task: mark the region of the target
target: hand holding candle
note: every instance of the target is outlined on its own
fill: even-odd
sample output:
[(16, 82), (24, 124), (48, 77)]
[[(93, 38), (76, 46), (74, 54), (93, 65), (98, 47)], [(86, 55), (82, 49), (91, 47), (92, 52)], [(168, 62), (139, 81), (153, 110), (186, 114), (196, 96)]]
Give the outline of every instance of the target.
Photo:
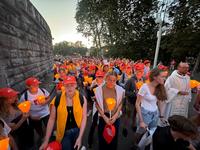
[(40, 104), (44, 104), (46, 100), (44, 95), (41, 95), (37, 97), (37, 102)]
[(197, 80), (190, 80), (190, 87), (192, 88), (196, 88), (199, 84), (200, 86), (200, 82), (197, 81)]
[(0, 140), (0, 150), (8, 150), (9, 146), (9, 138), (4, 138), (6, 139)]
[(144, 82), (138, 81), (136, 84), (136, 86), (138, 90), (142, 87), (143, 83)]
[(57, 79), (61, 78), (60, 77), (60, 75), (59, 74), (55, 74), (54, 78), (55, 77)]
[(93, 78), (88, 76), (84, 76), (84, 81), (90, 84), (92, 83)]
[(26, 101), (21, 103), (18, 105), (18, 108), (24, 113), (28, 113), (30, 111), (31, 103), (30, 101)]
[(116, 105), (116, 100), (113, 98), (107, 98), (106, 101), (107, 106), (109, 111), (110, 111), (110, 119), (111, 117), (111, 112), (114, 108)]

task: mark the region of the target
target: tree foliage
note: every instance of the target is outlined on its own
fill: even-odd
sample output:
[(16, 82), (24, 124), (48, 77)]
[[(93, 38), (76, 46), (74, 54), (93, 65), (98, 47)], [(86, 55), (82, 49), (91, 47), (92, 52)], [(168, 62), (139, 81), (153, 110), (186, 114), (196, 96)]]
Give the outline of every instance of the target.
[[(157, 13), (160, 6), (158, 5), (161, 0), (80, 0), (77, 5), (76, 20), (78, 24), (77, 29), (80, 32), (84, 35), (92, 38), (95, 46), (99, 51), (105, 47), (106, 47), (110, 50), (104, 54), (108, 56), (117, 57), (124, 57), (136, 59), (139, 58), (144, 58), (153, 59), (156, 45), (158, 26), (155, 22), (156, 13)], [(173, 56), (178, 61), (185, 58), (187, 56), (197, 57), (200, 50), (200, 46), (199, 42), (200, 36), (200, 4), (199, 0), (167, 0), (172, 3), (167, 6), (167, 13), (163, 25), (165, 25), (167, 30), (162, 34), (161, 47), (160, 46), (159, 60), (168, 62)]]
[(129, 58), (133, 58), (138, 56), (143, 57), (145, 52), (149, 57), (151, 54), (151, 50), (155, 49), (156, 33), (157, 27), (156, 27), (154, 15), (153, 15), (157, 9), (157, 0), (147, 0), (149, 1), (141, 0), (87, 0), (81, 0), (78, 4), (75, 18), (78, 24), (77, 30), (86, 36), (92, 36), (94, 44), (99, 51), (105, 46), (109, 46), (109, 52), (106, 54), (110, 56), (117, 57), (124, 56)]
[(53, 47), (53, 53), (55, 54), (64, 55), (62, 56), (73, 55), (85, 55), (87, 51), (87, 48), (84, 47), (80, 41), (78, 41), (75, 43), (68, 42), (66, 41), (62, 41), (64, 42), (56, 43)]
[(185, 61), (185, 59), (189, 56), (195, 58), (193, 59), (197, 59), (200, 54), (200, 45), (199, 41), (200, 37), (200, 1), (198, 0), (176, 0), (174, 1), (173, 1), (168, 9), (168, 11), (170, 23), (168, 26), (168, 34), (166, 34), (163, 38), (161, 42), (161, 51), (163, 51), (164, 52), (160, 55), (163, 57), (163, 55), (167, 55), (169, 57), (166, 59), (175, 58), (179, 61)]

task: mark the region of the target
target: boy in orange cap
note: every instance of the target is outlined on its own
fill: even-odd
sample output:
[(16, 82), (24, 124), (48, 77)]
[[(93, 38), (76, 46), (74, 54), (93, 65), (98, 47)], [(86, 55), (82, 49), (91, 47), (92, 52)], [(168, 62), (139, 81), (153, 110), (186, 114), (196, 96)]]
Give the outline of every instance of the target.
[(20, 97), (20, 102), (25, 101), (29, 101), (31, 102), (30, 115), (29, 119), (30, 123), (30, 126), (35, 129), (39, 136), (41, 141), (44, 136), (45, 134), (45, 132), (43, 129), (43, 123), (46, 128), (49, 116), (49, 109), (48, 104), (50, 100), (48, 91), (42, 88), (39, 88), (39, 84), (41, 83), (38, 79), (34, 77), (29, 77), (31, 78), (26, 79), (25, 83), (28, 90), (22, 94), (21, 99)]

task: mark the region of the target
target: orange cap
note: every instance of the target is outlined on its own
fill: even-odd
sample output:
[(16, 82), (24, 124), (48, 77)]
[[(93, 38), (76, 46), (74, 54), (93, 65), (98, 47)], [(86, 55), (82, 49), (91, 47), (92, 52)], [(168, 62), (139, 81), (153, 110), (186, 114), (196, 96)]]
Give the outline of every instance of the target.
[(96, 68), (96, 66), (95, 65), (91, 65), (89, 68), (89, 70), (95, 70)]
[(96, 72), (96, 77), (104, 77), (105, 73), (103, 71), (99, 70)]
[(73, 76), (68, 76), (63, 80), (63, 84), (73, 84), (77, 83), (76, 80), (77, 79)]
[(20, 93), (11, 88), (0, 88), (0, 97), (3, 97), (8, 98), (17, 96), (17, 95)]
[(131, 65), (127, 65), (126, 68), (127, 69), (132, 69)]
[(151, 60), (145, 60), (144, 63), (145, 65), (151, 62), (149, 61)]
[(34, 77), (29, 77), (31, 78), (26, 79), (25, 84), (28, 86), (33, 86), (31, 85), (35, 86), (33, 85), (39, 85), (41, 83), (38, 79)]
[(168, 67), (163, 65), (159, 65), (157, 66), (159, 70), (165, 71), (168, 70)]
[(143, 70), (144, 68), (144, 64), (142, 63), (137, 63), (136, 65), (135, 63), (134, 69), (137, 70)]

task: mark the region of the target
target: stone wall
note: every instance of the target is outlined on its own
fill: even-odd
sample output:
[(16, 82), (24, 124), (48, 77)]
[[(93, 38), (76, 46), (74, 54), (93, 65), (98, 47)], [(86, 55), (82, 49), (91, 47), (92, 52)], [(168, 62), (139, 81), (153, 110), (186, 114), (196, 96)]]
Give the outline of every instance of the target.
[(29, 0), (1, 0), (0, 3), (0, 87), (9, 86), (21, 91), (24, 87), (24, 80), (31, 76), (36, 76), (41, 79), (51, 69), (53, 60), (52, 45), (52, 39), (51, 32), (48, 25), (44, 19), (37, 10), (32, 4)]

